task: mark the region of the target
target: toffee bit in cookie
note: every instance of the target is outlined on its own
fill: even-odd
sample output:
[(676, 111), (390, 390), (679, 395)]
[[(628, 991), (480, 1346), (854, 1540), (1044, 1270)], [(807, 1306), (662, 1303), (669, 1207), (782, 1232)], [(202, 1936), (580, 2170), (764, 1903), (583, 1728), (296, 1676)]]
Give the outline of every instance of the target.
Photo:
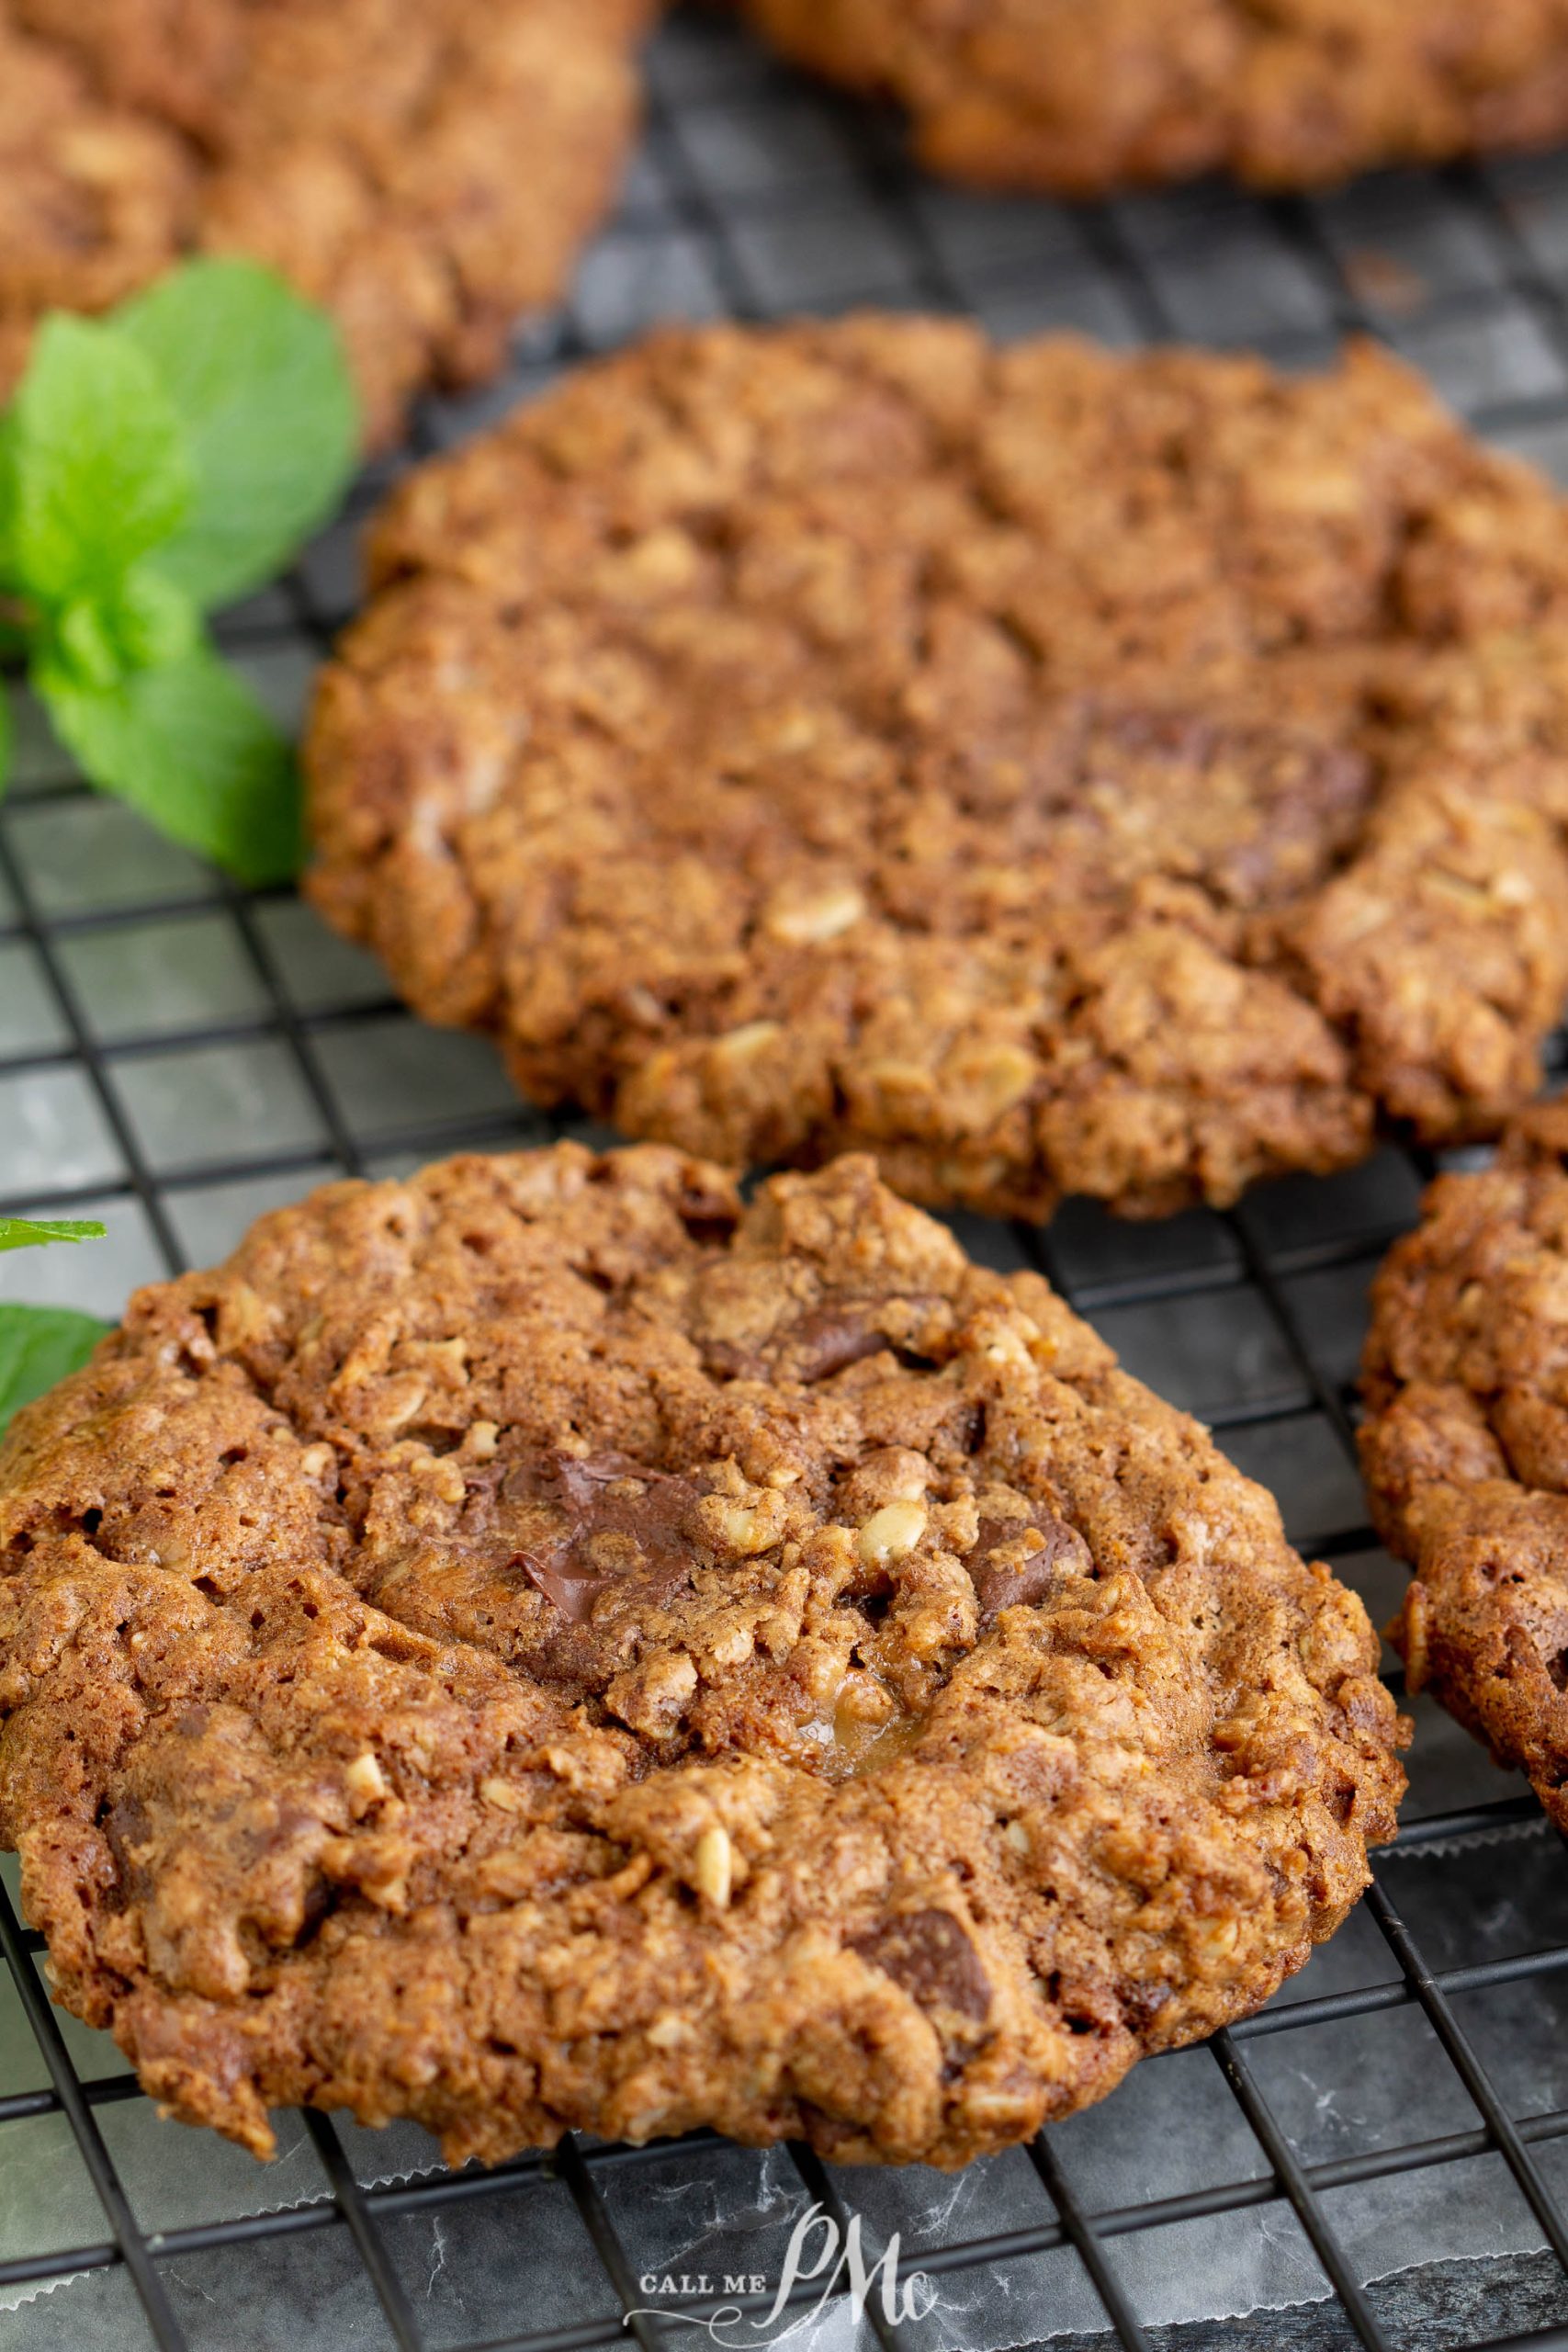
[[(1070, 1192), (1140, 1215), (1232, 1199), (1260, 1177), (1353, 1164), (1393, 1124), (1436, 1144), (1488, 1133), (1530, 1095), (1568, 978), (1568, 510), (1546, 481), (1478, 444), (1387, 354), (1356, 345), (1325, 375), (1287, 379), (1255, 358), (1167, 350), (1117, 355), (1062, 337), (998, 350), (960, 322), (861, 315), (829, 323), (671, 330), (572, 377), (491, 435), (407, 479), (373, 531), (374, 598), (322, 677), (308, 741), (316, 905), (378, 953), (423, 1015), (493, 1033), (526, 1094), (734, 1162), (819, 1164), (845, 1148), (872, 1149), (893, 1185), (927, 1204), (1043, 1218)], [(871, 1313), (851, 1265), (840, 1294), (747, 1331), (716, 1315), (704, 1356), (729, 1378), (831, 1376), (855, 1354), (946, 1345), (946, 1333)]]
[[(1034, 1274), (987, 1272), (858, 1159), (765, 1183), (746, 1204), (723, 1171), (652, 1145), (597, 1157), (566, 1143), (548, 1152), (449, 1160), (402, 1182), (337, 1184), (262, 1219), (225, 1266), (142, 1291), (85, 1372), (19, 1414), (0, 1449), (0, 1818), (63, 2002), (116, 2035), (154, 2098), (267, 2154), (270, 2108), (304, 2101), (427, 2124), (452, 2160), (495, 2159), (579, 2128), (638, 2140), (706, 2124), (753, 2143), (798, 2135), (841, 2159), (962, 2164), (1101, 2095), (1143, 2052), (1187, 2041), (1263, 2001), (1356, 1901), (1401, 1789), (1397, 1723), (1359, 1603), (1285, 1544), (1276, 1509), (1190, 1421), (1143, 1389)], [(821, 1335), (848, 1328), (889, 1343), (823, 1353)], [(714, 1364), (720, 1340), (747, 1358), (744, 1378)]]
[(893, 1701), (891, 1713), (871, 1719), (857, 1703), (847, 1704), (841, 1693), (831, 1721), (829, 1744), (824, 1752), (821, 1770), (837, 1779), (874, 1771), (897, 1761), (916, 1746), (925, 1727), (919, 1714), (900, 1711)]

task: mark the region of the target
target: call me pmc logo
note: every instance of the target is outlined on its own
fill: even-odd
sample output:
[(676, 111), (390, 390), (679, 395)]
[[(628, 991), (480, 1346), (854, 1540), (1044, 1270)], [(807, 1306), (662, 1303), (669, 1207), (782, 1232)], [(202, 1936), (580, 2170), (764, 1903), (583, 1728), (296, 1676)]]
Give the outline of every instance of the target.
[[(939, 2299), (931, 2280), (918, 2270), (900, 2279), (901, 2234), (895, 2233), (875, 2260), (866, 2263), (858, 2214), (852, 2217), (845, 2230), (815, 2201), (797, 2218), (768, 2312), (750, 2317), (737, 2304), (723, 2304), (706, 2317), (649, 2305), (627, 2315), (682, 2321), (707, 2331), (714, 2343), (730, 2349), (776, 2344), (821, 2317), (835, 2294), (846, 2296), (852, 2323), (857, 2326), (875, 2293), (884, 2317), (893, 2326), (927, 2317)], [(759, 2273), (692, 2274), (649, 2271), (638, 2279), (639, 2290), (648, 2295), (706, 2297), (714, 2294), (758, 2297), (767, 2292), (767, 2277)], [(820, 2281), (817, 2295), (790, 2310), (800, 2287)]]

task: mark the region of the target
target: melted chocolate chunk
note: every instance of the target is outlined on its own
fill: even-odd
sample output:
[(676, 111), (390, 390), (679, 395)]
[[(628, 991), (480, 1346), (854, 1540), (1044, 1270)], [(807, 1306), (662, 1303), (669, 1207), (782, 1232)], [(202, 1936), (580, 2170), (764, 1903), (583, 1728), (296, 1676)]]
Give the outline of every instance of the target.
[(785, 1335), (785, 1354), (789, 1368), (795, 1377), (807, 1384), (827, 1378), (853, 1363), (886, 1351), (892, 1343), (869, 1319), (878, 1302), (850, 1300), (829, 1300), (808, 1312)]
[(726, 1381), (746, 1379), (751, 1380), (767, 1379), (766, 1359), (756, 1351), (728, 1341), (708, 1340), (702, 1342), (702, 1359), (705, 1369), (712, 1377)]
[(976, 2022), (988, 2016), (992, 1988), (973, 1946), (958, 1921), (945, 1909), (928, 1907), (893, 1916), (850, 1942), (850, 1948), (894, 1979), (925, 2009), (944, 2009)]
[(677, 1201), (677, 1211), (691, 1238), (700, 1246), (718, 1247), (728, 1243), (739, 1219), (739, 1205), (728, 1190), (702, 1182), (694, 1169)]
[[(1047, 1596), (1059, 1572), (1085, 1572), (1092, 1568), (1092, 1556), (1082, 1536), (1045, 1505), (1036, 1504), (1028, 1518), (981, 1517), (975, 1547), (967, 1563), (978, 1602), (980, 1629), (987, 1630), (1006, 1607), (1036, 1604)], [(1015, 1566), (988, 1556), (1033, 1534), (1042, 1541)]]
[(829, 1377), (850, 1365), (889, 1349), (893, 1344), (871, 1319), (886, 1302), (863, 1298), (827, 1299), (750, 1346), (725, 1340), (707, 1341), (703, 1350), (705, 1369), (723, 1379), (793, 1379), (807, 1385)]
[(529, 1476), (534, 1497), (555, 1503), (566, 1521), (554, 1535), (514, 1553), (507, 1566), (519, 1569), (571, 1624), (587, 1623), (598, 1596), (626, 1578), (664, 1599), (686, 1580), (694, 1554), (683, 1526), (698, 1490), (686, 1479), (653, 1469), (615, 1453), (584, 1458), (558, 1454), (550, 1465)]
[(135, 1859), (137, 1851), (145, 1852), (152, 1838), (152, 1820), (147, 1807), (140, 1798), (130, 1794), (117, 1801), (103, 1818), (103, 1830), (115, 1862), (119, 1883), (119, 1907), (145, 1900), (152, 1884), (152, 1873), (146, 1860)]
[[(1283, 904), (1322, 883), (1354, 840), (1377, 786), (1374, 765), (1365, 752), (1290, 724), (1218, 720), (1201, 711), (1127, 706), (1091, 699), (1065, 713), (1061, 734), (1031, 797), (1013, 812), (1015, 845), (1020, 854), (1040, 855), (1055, 844), (1072, 853), (1063, 863), (1082, 893), (1125, 885), (1131, 839), (1144, 842), (1147, 870), (1199, 881), (1222, 903), (1247, 910)], [(1140, 812), (1143, 821), (1130, 828), (1129, 812)]]

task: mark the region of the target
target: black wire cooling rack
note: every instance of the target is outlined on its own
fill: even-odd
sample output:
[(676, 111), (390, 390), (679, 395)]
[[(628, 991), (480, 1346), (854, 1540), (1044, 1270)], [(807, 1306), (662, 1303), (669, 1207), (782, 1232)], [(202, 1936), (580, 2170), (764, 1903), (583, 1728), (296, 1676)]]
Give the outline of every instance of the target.
[[(1151, 2062), (1098, 2114), (1041, 2134), (993, 2211), (912, 2254), (937, 2285), (1056, 2261), (1074, 2276), (1073, 2346), (1360, 2346), (1385, 2352), (1568, 2346), (1568, 2076), (1519, 2053), (1568, 2039), (1568, 1877), (1535, 1805), (1430, 1713), (1422, 1714), (1409, 1815), (1356, 1920), (1269, 2008), (1194, 2052)], [(1415, 359), (1483, 433), (1568, 476), (1568, 157), (1371, 181), (1325, 201), (1258, 201), (1217, 186), (1082, 210), (942, 189), (906, 167), (895, 124), (794, 78), (721, 21), (678, 15), (651, 47), (649, 131), (619, 215), (588, 256), (569, 313), (525, 334), (505, 386), (423, 414), (415, 454), (449, 445), (566, 367), (668, 314), (760, 317), (869, 302), (969, 311), (1001, 336), (1074, 325), (1119, 342), (1170, 337), (1257, 345), (1285, 365), (1320, 359), (1348, 329), (1378, 332)], [(242, 895), (86, 793), (24, 707), (17, 776), (0, 821), (0, 1210), (91, 1208), (111, 1224), (109, 1254), (52, 1252), (8, 1287), (112, 1308), (105, 1291), (220, 1254), (256, 1210), (334, 1173), (378, 1173), (459, 1146), (543, 1141), (559, 1129), (514, 1102), (483, 1046), (423, 1031), (285, 894)], [(735, 2155), (706, 2136), (642, 2151), (576, 2143), (483, 2173), (423, 2165), (376, 2186), (372, 2135), (305, 2115), (314, 2185), (300, 2200), (262, 2212), (263, 2174), (227, 2218), (160, 2227), (156, 2190), (115, 2149), (115, 2115), (142, 2095), (119, 2061), (50, 2007), (34, 1936), (0, 1892), (0, 1943), (36, 2057), (0, 2095), (0, 2137), (46, 2126), (73, 2144), (102, 2224), (0, 2261), (0, 2301), (43, 2282), (54, 2296), (0, 2315), (0, 2349), (45, 2312), (58, 2345), (394, 2344), (404, 2352), (581, 2352), (633, 2335), (647, 2352), (688, 2340), (715, 2298), (679, 2287), (647, 2312), (648, 2212)], [(1368, 1276), (1429, 1171), (1393, 1148), (1345, 1179), (1269, 1187), (1234, 1213), (1130, 1228), (1074, 1205), (1044, 1234), (958, 1220), (976, 1255), (1039, 1265), (1145, 1377), (1213, 1423), (1231, 1453), (1279, 1493), (1294, 1540), (1332, 1559), (1386, 1614), (1399, 1578), (1376, 1552), (1354, 1476), (1349, 1394)], [(1293, 2310), (1246, 2322), (1168, 2324), (1142, 2316), (1166, 2246), (1213, 2224), (1295, 2235), (1304, 2284)], [(231, 652), (285, 711), (355, 594), (353, 516), (224, 628)], [(1438, 2275), (1477, 2197), (1515, 2205), (1514, 2256), (1463, 2266), (1466, 2293), (1413, 2308), (1393, 2297), (1356, 2225), (1369, 2198), (1431, 2179), (1425, 2265), (1399, 2240), (1404, 2276)], [(1299, 2083), (1383, 2070), (1393, 2033), (1408, 2037), (1410, 2105), (1455, 2127), (1411, 2138), (1393, 2105), (1330, 2131)], [(333, 2256), (319, 2328), (258, 2336), (252, 2315), (311, 2241)], [(1133, 2086), (1171, 2065), (1202, 2066), (1225, 2115), (1193, 2090), (1190, 2130), (1140, 2143)], [(434, 2281), (462, 2259), (460, 2222), (504, 2211), (481, 2333)], [(788, 2151), (784, 2210), (814, 2200), (841, 2224), (875, 2201), (868, 2180)], [(943, 2339), (888, 2323), (874, 2299), (852, 2340), (891, 2352)], [(361, 517), (396, 469), (384, 468), (355, 494)], [(113, 2288), (108, 2319), (83, 2301), (96, 2279)], [(750, 2320), (770, 2298), (725, 2296)], [(1311, 2067), (1279, 2063), (1311, 2040)]]

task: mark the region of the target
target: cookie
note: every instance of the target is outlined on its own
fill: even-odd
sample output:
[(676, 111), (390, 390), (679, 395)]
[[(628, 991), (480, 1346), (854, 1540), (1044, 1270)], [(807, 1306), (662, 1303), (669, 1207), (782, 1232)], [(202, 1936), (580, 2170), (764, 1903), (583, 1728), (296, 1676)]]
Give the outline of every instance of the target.
[(1266, 8), (1231, 0), (979, 0), (957, 8), (945, 0), (741, 0), (748, 16), (792, 57), (842, 82), (894, 96), (911, 111), (916, 151), (930, 166), (975, 183), (1090, 196), (1126, 184), (1168, 182), (1223, 168), (1263, 187), (1315, 187), (1371, 167), (1547, 145), (1568, 134), (1568, 8), (1563, 0), (1511, 0), (1483, 10), (1464, 0), (1290, 0)]
[(1427, 1191), (1418, 1228), (1396, 1244), (1374, 1285), (1365, 1362), (1361, 1453), (1375, 1523), (1391, 1548), (1413, 1566), (1413, 1579), (1391, 1637), (1404, 1658), (1411, 1692), (1427, 1687), (1506, 1764), (1524, 1770), (1550, 1815), (1568, 1828), (1568, 1101), (1535, 1107), (1511, 1127), (1494, 1164), (1482, 1172), (1444, 1174)]
[(338, 1184), (263, 1219), (225, 1267), (144, 1290), (86, 1370), (17, 1417), (0, 1452), (0, 1817), (61, 2000), (117, 2036), (152, 2096), (265, 2154), (268, 2107), (301, 2101), (426, 2123), (456, 2163), (592, 2130), (636, 2140), (709, 2124), (752, 2144), (801, 2135), (835, 2158), (960, 2164), (1104, 2094), (1141, 2053), (1189, 2041), (1265, 2000), (1355, 1902), (1403, 1788), (1397, 1721), (1359, 1601), (1286, 1544), (1274, 1502), (1224, 1459), (1201, 1428), (1140, 1386), (1035, 1274), (986, 1272), (858, 1159), (772, 1182), (746, 1208), (723, 1172), (652, 1145), (600, 1157), (566, 1143), (544, 1152), (446, 1161), (405, 1182)]
[(558, 295), (580, 245), (607, 203), (637, 118), (634, 42), (652, 6), (641, 0), (0, 0), (0, 395), (22, 370), (31, 328), (46, 310), (101, 311), (195, 251), (242, 252), (273, 266), (335, 313), (358, 375), (372, 443), (394, 439), (411, 399), (426, 384), (462, 385), (500, 370), (516, 314)]
[(1257, 1177), (1353, 1163), (1392, 1122), (1438, 1140), (1491, 1132), (1537, 1085), (1540, 1046), (1568, 991), (1568, 530), (1562, 503), (1537, 476), (1476, 445), (1397, 362), (1362, 346), (1325, 377), (1285, 379), (1257, 359), (1165, 351), (1120, 356), (1067, 338), (996, 350), (962, 322), (867, 316), (830, 324), (672, 331), (583, 373), (398, 492), (371, 537), (374, 599), (323, 677), (309, 740), (317, 905), (349, 937), (372, 945), (423, 1016), (494, 1032), (524, 1091), (731, 1163), (820, 1162), (842, 1148), (874, 1149), (889, 1182), (921, 1202), (1043, 1218), (1062, 1193), (1090, 1193), (1134, 1215), (1231, 1199)]

